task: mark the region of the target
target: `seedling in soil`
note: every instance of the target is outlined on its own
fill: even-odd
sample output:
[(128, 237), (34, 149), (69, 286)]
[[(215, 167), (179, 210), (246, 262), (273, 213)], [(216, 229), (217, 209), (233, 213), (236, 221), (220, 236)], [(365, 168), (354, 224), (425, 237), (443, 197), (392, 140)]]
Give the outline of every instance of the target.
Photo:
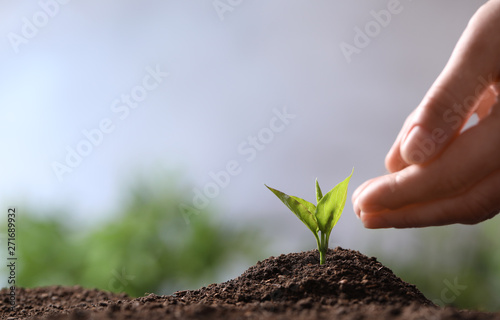
[(323, 196), (319, 183), (316, 178), (316, 192), (317, 206), (303, 199), (294, 196), (290, 196), (282, 192), (272, 188), (266, 185), (266, 187), (272, 191), (314, 234), (317, 244), (318, 250), (320, 254), (320, 264), (324, 264), (326, 259), (326, 253), (328, 249), (329, 238), (332, 230), (339, 219), (345, 206), (348, 184), (353, 172), (343, 181), (338, 184), (331, 190)]

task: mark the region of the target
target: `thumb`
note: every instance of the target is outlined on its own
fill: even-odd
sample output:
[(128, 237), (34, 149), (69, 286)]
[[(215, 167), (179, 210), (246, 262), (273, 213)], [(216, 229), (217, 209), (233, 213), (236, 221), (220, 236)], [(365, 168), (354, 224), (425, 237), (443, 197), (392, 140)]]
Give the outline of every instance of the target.
[(420, 104), (410, 117), (400, 138), (399, 151), (401, 159), (408, 164), (421, 164), (430, 160), (440, 153), (460, 132), (466, 122), (475, 111), (480, 100), (484, 101), (486, 93), (491, 92), (488, 87), (498, 81), (500, 72), (500, 34), (498, 30), (500, 26), (500, 1), (490, 1), (481, 7), (472, 18), (456, 46), (447, 64)]

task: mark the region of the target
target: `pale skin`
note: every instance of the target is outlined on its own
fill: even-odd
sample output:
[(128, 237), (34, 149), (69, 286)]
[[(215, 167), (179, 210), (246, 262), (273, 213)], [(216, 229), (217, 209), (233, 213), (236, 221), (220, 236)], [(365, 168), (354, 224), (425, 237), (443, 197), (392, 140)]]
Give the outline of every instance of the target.
[[(402, 228), (436, 226), (458, 223), (474, 224), (491, 218), (500, 212), (500, 0), (489, 0), (473, 16), (457, 44), (447, 64), (416, 109), (409, 115), (384, 161), (389, 174), (366, 181), (354, 193), (352, 199), (355, 212), (366, 228)], [(475, 112), (480, 120), (476, 125), (464, 131), (463, 126)]]

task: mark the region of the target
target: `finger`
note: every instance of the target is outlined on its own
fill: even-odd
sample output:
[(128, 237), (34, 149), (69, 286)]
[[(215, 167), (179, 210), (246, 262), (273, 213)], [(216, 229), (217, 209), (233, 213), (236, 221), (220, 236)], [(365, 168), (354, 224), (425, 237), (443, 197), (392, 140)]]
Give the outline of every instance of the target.
[(358, 218), (360, 217), (360, 211), (359, 206), (357, 200), (358, 195), (363, 192), (364, 189), (370, 184), (372, 180), (367, 180), (369, 181), (366, 181), (356, 189), (353, 193), (351, 200), (353, 205), (353, 209)]
[(485, 177), (490, 173), (500, 169), (500, 123), (500, 103), (496, 103), (492, 109), (491, 114), (475, 126), (462, 133), (438, 159), (426, 165), (416, 165), (410, 166), (398, 172), (374, 179), (369, 183), (357, 197), (356, 201), (360, 211), (367, 212), (373, 212), (385, 209), (395, 209), (415, 203), (431, 201), (438, 198), (448, 197), (463, 192)]
[[(460, 39), (444, 69), (415, 111), (411, 124), (407, 126), (399, 143), (401, 160), (408, 164), (423, 164), (438, 155), (459, 133), (461, 129), (473, 112), (477, 101), (481, 94), (490, 84), (498, 79), (500, 68), (497, 60), (500, 55), (500, 33), (496, 30), (500, 16), (499, 2), (487, 2), (473, 17)], [(426, 149), (421, 146), (431, 142), (435, 145), (433, 149)], [(389, 163), (399, 163), (392, 155)]]
[(398, 135), (394, 143), (388, 153), (385, 159), (385, 165), (388, 171), (392, 173), (401, 170), (409, 165), (401, 156), (400, 149), (401, 142), (413, 122), (413, 116), (414, 112), (412, 112), (406, 119), (401, 130)]
[(481, 181), (465, 194), (450, 198), (443, 199), (423, 204), (412, 205), (395, 210), (388, 210), (384, 212), (372, 213), (361, 213), (361, 220), (366, 228), (404, 228), (417, 227), (438, 226), (456, 223), (469, 224), (474, 224), (485, 220), (491, 218), (499, 213), (500, 209), (500, 199), (499, 195), (500, 185), (500, 171), (497, 171)]
[(488, 89), (484, 91), (479, 100), (477, 104), (476, 113), (479, 119), (480, 120), (481, 120), (487, 117), (490, 113), (492, 107), (495, 103), (497, 99), (498, 93), (497, 88), (496, 90), (497, 85), (493, 85), (489, 87), (488, 88)]

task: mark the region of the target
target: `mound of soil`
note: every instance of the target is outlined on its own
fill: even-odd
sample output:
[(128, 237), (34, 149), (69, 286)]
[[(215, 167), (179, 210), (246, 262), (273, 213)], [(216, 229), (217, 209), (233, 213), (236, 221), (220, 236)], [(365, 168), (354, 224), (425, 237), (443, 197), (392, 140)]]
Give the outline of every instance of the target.
[(170, 296), (159, 296), (152, 294), (136, 299), (132, 299), (123, 294), (117, 294), (96, 290), (90, 290), (79, 287), (49, 287), (17, 290), (17, 304), (14, 311), (10, 311), (9, 291), (4, 288), (1, 292), (3, 298), (0, 311), (2, 319), (104, 319), (262, 319), (402, 319), (500, 319), (500, 315), (438, 308), (425, 298), (415, 286), (404, 282), (374, 258), (365, 257), (360, 252), (338, 248), (329, 250), (326, 264), (319, 265), (319, 255), (316, 250), (271, 257), (252, 266), (239, 277), (220, 284), (213, 284), (197, 290), (180, 291)]

